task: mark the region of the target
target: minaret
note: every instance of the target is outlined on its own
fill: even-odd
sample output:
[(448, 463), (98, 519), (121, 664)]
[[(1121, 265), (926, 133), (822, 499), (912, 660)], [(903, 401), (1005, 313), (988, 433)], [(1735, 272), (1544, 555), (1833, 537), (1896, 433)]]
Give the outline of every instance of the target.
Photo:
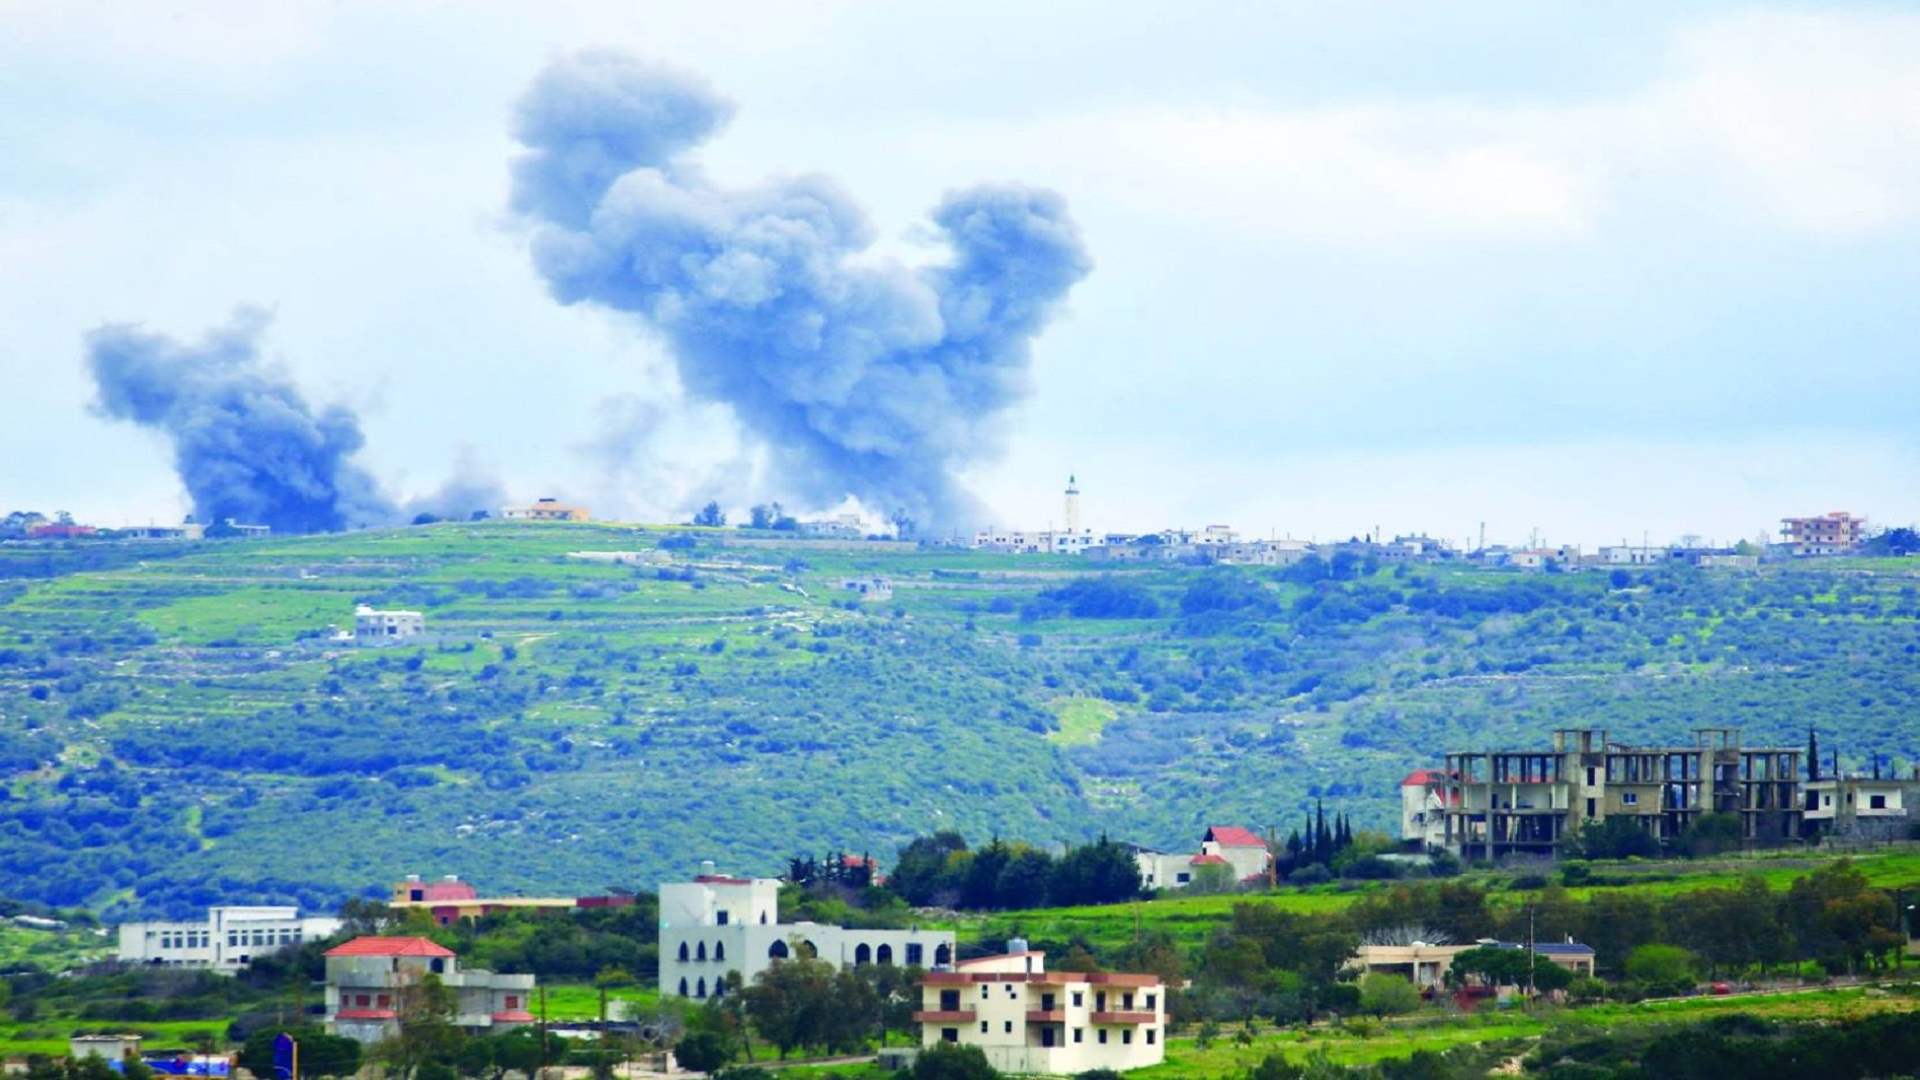
[(1079, 493), (1074, 475), (1070, 474), (1069, 481), (1064, 494), (1064, 530), (1067, 535), (1076, 535), (1080, 532), (1079, 509)]

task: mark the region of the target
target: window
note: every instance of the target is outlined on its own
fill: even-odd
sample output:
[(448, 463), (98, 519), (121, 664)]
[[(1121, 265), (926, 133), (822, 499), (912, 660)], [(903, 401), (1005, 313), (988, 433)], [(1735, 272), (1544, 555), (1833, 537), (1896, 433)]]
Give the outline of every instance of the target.
[(1621, 796), (1622, 804), (1626, 806), (1635, 806), (1638, 802), (1638, 793), (1634, 792), (1623, 792)]
[(1004, 1021), (1004, 1025), (1003, 1029), (1005, 1034), (1011, 1034), (1013, 1028), (1012, 1021), (1008, 1020), (1009, 1021)]
[(678, 953), (678, 961), (687, 963), (690, 959), (690, 951), (687, 943), (683, 941), (679, 946)]
[(906, 963), (910, 966), (923, 966), (924, 946), (918, 943), (908, 943), (905, 950)]
[(872, 956), (870, 946), (863, 942), (856, 946), (853, 963), (857, 966), (864, 966), (871, 963)]
[(703, 962), (707, 960), (707, 949), (704, 941), (698, 943), (695, 957), (697, 961)]
[(1586, 799), (1586, 816), (1591, 818), (1596, 816), (1596, 801), (1593, 797)]
[(707, 995), (706, 980), (702, 977), (696, 982), (696, 998), (704, 999)]
[(518, 995), (506, 995), (504, 999), (504, 1008), (508, 1010), (514, 1010), (519, 1008), (519, 999)]
[(1131, 1028), (1121, 1030), (1121, 1035), (1122, 1043), (1127, 1045), (1131, 1044), (1133, 1032)]
[(1103, 1012), (1107, 1011), (1107, 996), (1105, 992), (1096, 992), (1095, 999), (1094, 1011), (1099, 1012)]
[(443, 974), (446, 970), (446, 964), (445, 959), (436, 957), (430, 960), (430, 967), (431, 971), (437, 974)]
[(1145, 1042), (1149, 1045), (1155, 1044), (1157, 1031), (1153, 1028), (1147, 1028), (1145, 1031)]
[(1149, 1011), (1156, 1011), (1157, 1003), (1157, 994), (1153, 993), (1147, 993), (1144, 999), (1144, 1008)]
[(940, 1011), (957, 1011), (960, 1007), (960, 999), (959, 992), (955, 990), (941, 990), (940, 995)]
[(1072, 1031), (1072, 1041), (1077, 1044), (1084, 1042), (1084, 1029), (1077, 1027)]
[(1122, 1003), (1122, 1009), (1128, 1011), (1132, 1011), (1134, 1004), (1134, 995), (1130, 992), (1123, 994)]
[(1587, 786), (1595, 786), (1597, 782), (1597, 771), (1596, 767), (1590, 766), (1586, 770), (1586, 782)]
[(1010, 983), (1005, 985), (1006, 994), (1009, 999), (1016, 997), (1015, 985)]
[(1104, 1028), (1096, 1030), (1097, 1042), (1104, 1045), (1108, 1042), (1108, 1030)]
[(942, 1028), (941, 1035), (942, 1041), (949, 1043), (958, 1043), (958, 1032), (957, 1028), (950, 1028)]
[(985, 1034), (989, 1031), (989, 1025), (988, 1021), (983, 1020), (979, 1022), (980, 1033)]
[(1083, 1006), (1084, 994), (1080, 991), (1074, 991), (1071, 995), (1072, 1005), (1077, 1008)]
[(789, 949), (785, 941), (779, 940), (775, 940), (770, 945), (768, 951), (768, 955), (770, 959), (783, 959), (789, 957)]
[(370, 1006), (371, 996), (367, 994), (360, 994), (356, 996), (355, 1002), (357, 1007), (366, 1008)]
[(1886, 795), (1871, 795), (1869, 798), (1869, 809), (1886, 809)]
[(386, 1009), (392, 1007), (392, 1000), (390, 994), (381, 993), (376, 996), (376, 1004), (378, 1008)]
[(728, 925), (729, 921), (729, 913), (726, 909), (721, 909), (717, 912), (716, 919), (718, 925)]
[(1054, 1029), (1050, 1026), (1042, 1026), (1040, 1034), (1042, 1047), (1053, 1047), (1055, 1043)]
[(990, 987), (986, 984), (982, 984), (980, 988), (980, 995), (983, 1000), (990, 996)]
[(759, 918), (759, 922), (763, 925), (767, 924), (767, 915), (765, 911), (761, 911)]
[(716, 942), (713, 951), (713, 959), (716, 961), (725, 961), (725, 951), (723, 942)]
[(689, 986), (687, 978), (683, 977), (679, 980), (678, 987), (678, 995), (684, 997), (689, 996)]
[(1176, 875), (1176, 882), (1180, 884), (1185, 884), (1191, 882), (1191, 874), (1188, 872), (1178, 872)]
[(875, 959), (878, 964), (883, 965), (893, 965), (893, 950), (891, 944), (881, 944), (877, 949), (875, 953)]

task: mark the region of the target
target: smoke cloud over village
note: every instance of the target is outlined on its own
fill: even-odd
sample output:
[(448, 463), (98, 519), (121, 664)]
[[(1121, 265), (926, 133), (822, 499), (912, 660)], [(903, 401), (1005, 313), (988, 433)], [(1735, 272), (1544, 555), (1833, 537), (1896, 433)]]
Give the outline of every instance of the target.
[(341, 405), (315, 409), (284, 374), (262, 361), (258, 343), (269, 317), (258, 309), (240, 308), (225, 325), (212, 328), (200, 341), (186, 344), (124, 323), (102, 326), (87, 336), (87, 360), (98, 390), (97, 407), (104, 415), (162, 432), (172, 445), (175, 468), (191, 499), (196, 518), (203, 523), (236, 521), (269, 525), (277, 532), (325, 531), (392, 522), (399, 513), (368, 472), (349, 460), (364, 442), (357, 415)]
[(513, 207), (532, 224), (532, 256), (555, 298), (566, 304), (590, 303), (630, 314), (663, 336), (689, 394), (730, 406), (748, 437), (763, 444), (781, 486), (809, 504), (831, 505), (851, 495), (873, 508), (941, 528), (977, 521), (971, 498), (954, 480), (955, 470), (999, 451), (1006, 409), (1027, 395), (1031, 342), (1092, 263), (1061, 198), (1053, 192), (1010, 185), (982, 186), (949, 193), (930, 216), (952, 253), (947, 263), (920, 268), (858, 258), (875, 238), (863, 211), (831, 180), (817, 176), (783, 178), (740, 189), (721, 188), (704, 174), (689, 153), (730, 119), (733, 106), (696, 79), (614, 53), (586, 52), (556, 61), (538, 76), (519, 104), (516, 135), (526, 152), (513, 163)]

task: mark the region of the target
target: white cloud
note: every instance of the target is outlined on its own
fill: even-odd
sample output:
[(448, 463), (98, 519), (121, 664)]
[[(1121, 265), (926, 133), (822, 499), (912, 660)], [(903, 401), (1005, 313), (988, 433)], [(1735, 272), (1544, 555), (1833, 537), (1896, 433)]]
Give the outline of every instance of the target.
[(1216, 110), (1123, 108), (926, 131), (914, 139), (915, 153), (946, 168), (1009, 159), (1076, 194), (1091, 193), (1136, 212), (1316, 240), (1367, 244), (1475, 233), (1551, 239), (1587, 237), (1616, 214), (1663, 214), (1639, 200), (1663, 198), (1745, 214), (1756, 223), (1843, 237), (1913, 223), (1920, 214), (1920, 15), (1746, 14), (1696, 24), (1668, 40), (1662, 74), (1636, 91), (1598, 100), (1500, 105), (1458, 100), (1406, 100), (1335, 106), (1243, 106)]

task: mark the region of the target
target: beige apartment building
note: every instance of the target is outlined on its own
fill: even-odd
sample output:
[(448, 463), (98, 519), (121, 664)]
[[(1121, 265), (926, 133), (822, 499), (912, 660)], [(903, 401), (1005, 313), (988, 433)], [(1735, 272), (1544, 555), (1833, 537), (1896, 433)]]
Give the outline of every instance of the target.
[(1164, 1059), (1166, 1022), (1165, 992), (1158, 976), (1150, 974), (1046, 972), (1044, 953), (1027, 950), (1016, 939), (1005, 954), (961, 962), (951, 971), (929, 973), (922, 981), (922, 1009), (913, 1015), (922, 1026), (923, 1047), (943, 1042), (978, 1047), (997, 1070), (1018, 1074), (1070, 1075), (1101, 1068), (1123, 1071), (1158, 1064)]
[(1835, 511), (1823, 515), (1800, 518), (1783, 518), (1781, 533), (1783, 542), (1793, 556), (1819, 556), (1845, 554), (1855, 549), (1864, 541), (1867, 519), (1842, 511)]
[(1464, 858), (1493, 860), (1509, 855), (1555, 856), (1588, 823), (1624, 815), (1660, 841), (1675, 838), (1700, 815), (1711, 811), (1738, 814), (1748, 842), (1762, 845), (1799, 837), (1802, 823), (1801, 750), (1792, 747), (1742, 747), (1738, 728), (1697, 728), (1692, 745), (1630, 746), (1609, 741), (1604, 729), (1562, 729), (1554, 732), (1550, 750), (1453, 751), (1446, 756), (1439, 812), (1444, 815), (1443, 846)]

